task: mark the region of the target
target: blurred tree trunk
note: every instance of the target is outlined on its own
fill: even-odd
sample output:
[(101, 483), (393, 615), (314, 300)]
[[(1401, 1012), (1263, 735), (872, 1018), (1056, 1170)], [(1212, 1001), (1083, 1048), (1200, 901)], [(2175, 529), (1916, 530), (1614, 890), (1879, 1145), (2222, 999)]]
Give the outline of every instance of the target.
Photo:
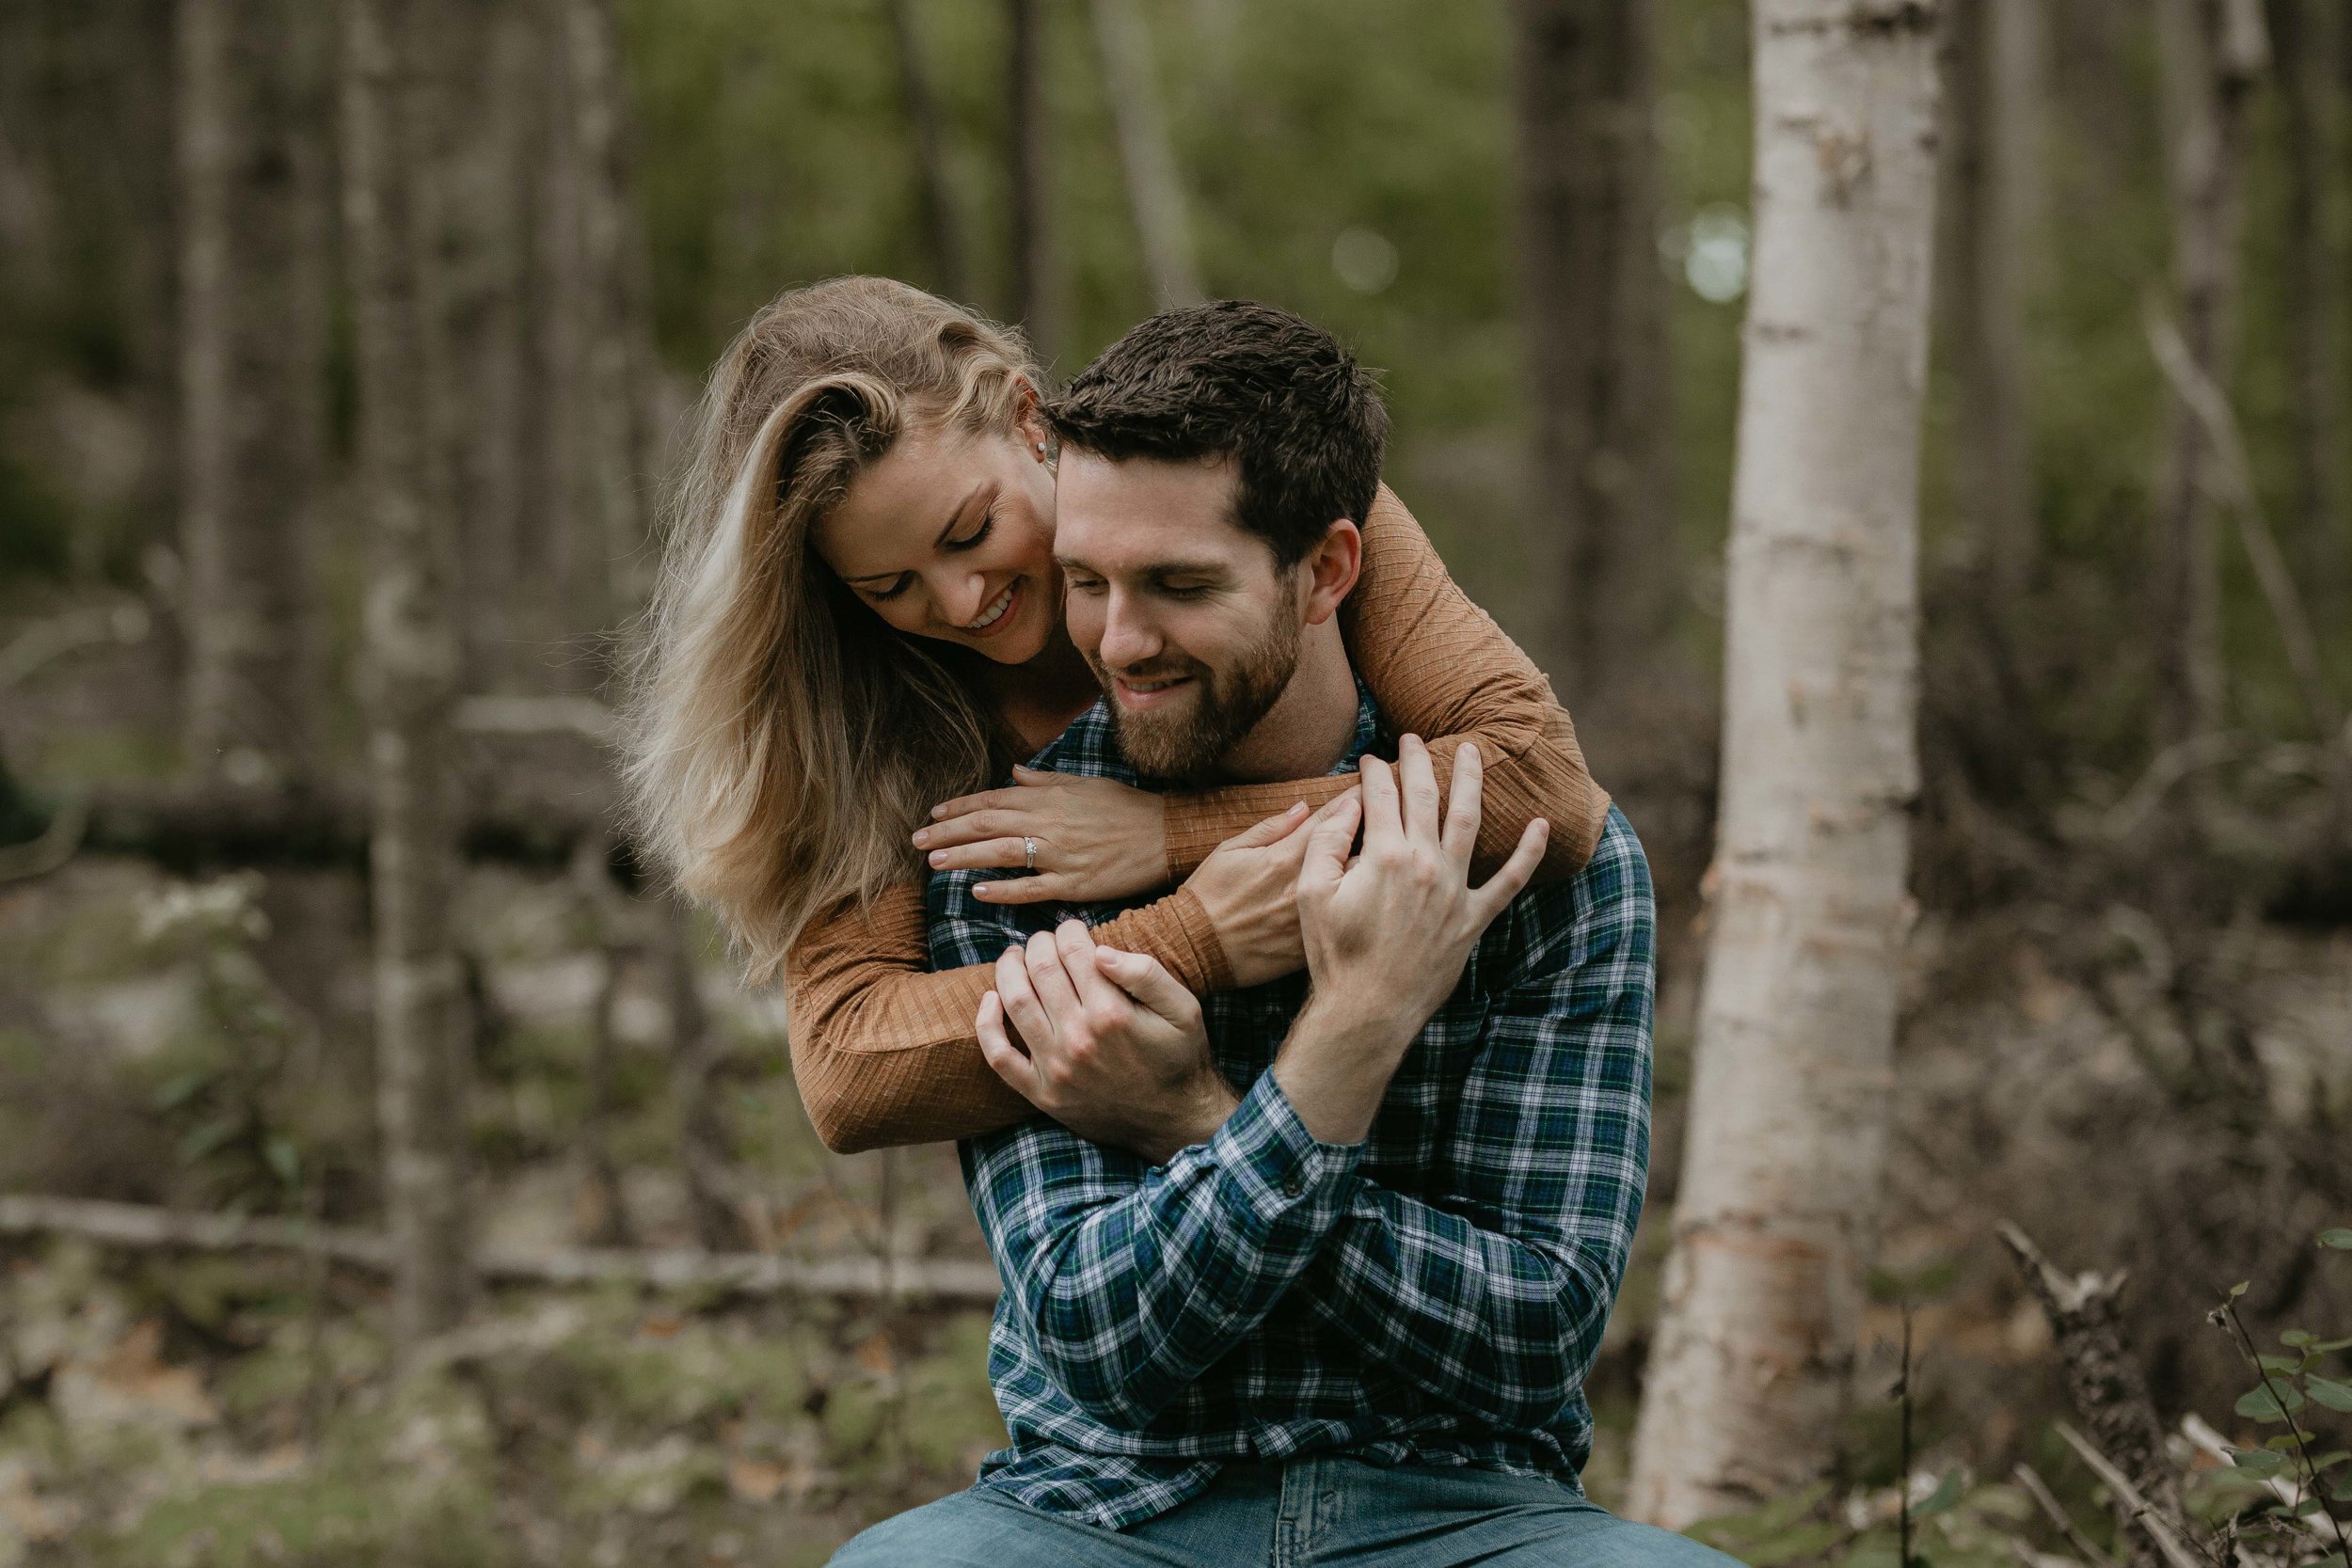
[(527, 464), (532, 412), (550, 393), (527, 358), (532, 296), (528, 261), (539, 230), (530, 173), (545, 103), (546, 47), (526, 12), (494, 0), (418, 0), (425, 114), (416, 151), (431, 173), (421, 184), (420, 233), (436, 263), (428, 325), (436, 344), (430, 431), (437, 461), (445, 465), (464, 568), (457, 584), (468, 689), (538, 692), (542, 652), (562, 624), (548, 605), (552, 587), (533, 552), (525, 519), (538, 477)]
[(916, 158), (918, 217), (941, 292), (954, 301), (970, 304), (974, 292), (944, 128), (913, 0), (888, 0), (887, 9), (901, 94)]
[(369, 571), (363, 610), (373, 814), (371, 856), (379, 1099), (391, 1233), (396, 1253), (395, 1333), (405, 1346), (460, 1321), (469, 1297), (464, 977), (448, 928), (458, 867), (452, 721), (460, 657), (453, 591), (456, 552), (451, 507), (427, 415), (436, 388), (420, 210), (421, 114), (431, 105), (417, 83), (419, 0), (342, 0), (342, 150), (346, 230), (356, 325), (359, 464)]
[(2029, 587), (2042, 551), (2034, 508), (2034, 459), (2026, 317), (2026, 284), (2040, 255), (2042, 197), (2040, 174), (2045, 16), (2042, 0), (1947, 0), (1947, 36), (1951, 63), (1946, 140), (1950, 200), (1944, 225), (1947, 318), (1959, 388), (1955, 481), (1961, 513), (1987, 578), (2002, 602), (2014, 607)]
[(1760, 0), (1753, 12), (1756, 262), (1746, 325), (1728, 579), (1723, 779), (1705, 978), (1675, 1237), (1634, 1446), (1630, 1513), (1673, 1527), (1789, 1490), (1831, 1469), (1849, 1389), (1885, 1130), (1899, 958), (1907, 923), (1908, 809), (1918, 788), (1915, 743), (1917, 487), (1937, 166), (1935, 9), (1872, 0)]
[(579, 407), (590, 521), (585, 530), (602, 560), (589, 604), (601, 595), (601, 610), (587, 625), (602, 637), (615, 631), (622, 619), (635, 612), (650, 591), (654, 562), (650, 541), (652, 509), (647, 490), (656, 466), (648, 401), (656, 359), (651, 322), (649, 264), (636, 200), (633, 134), (613, 0), (564, 0), (566, 79), (580, 192), (577, 202), (585, 345)]
[[(2173, 285), (2182, 335), (2201, 373), (2224, 390), (2232, 385), (2252, 97), (2268, 56), (2259, 0), (2157, 0), (2156, 20), (2162, 68), (2165, 161), (2171, 210)], [(2167, 393), (2166, 442), (2156, 514), (2159, 731), (2163, 742), (2176, 746), (2218, 730), (2225, 721), (2219, 534), (2211, 493), (2217, 455), (2196, 413), (2176, 394)], [(2210, 769), (2193, 770), (2183, 796), (2193, 803), (2210, 780)]]
[(721, 1093), (723, 1048), (706, 1011), (698, 987), (696, 942), (691, 909), (681, 897), (665, 898), (656, 919), (656, 955), (669, 1006), (672, 1047), (671, 1091), (677, 1120), (676, 1142), (692, 1224), (699, 1244), (709, 1251), (738, 1251), (751, 1244), (743, 1218), (729, 1196), (729, 1142)]
[(2341, 327), (2339, 266), (2330, 240), (2338, 214), (2343, 89), (2335, 75), (2336, 55), (2345, 46), (2338, 34), (2352, 35), (2344, 6), (2334, 0), (2269, 0), (2266, 11), (2282, 95), (2287, 183), (2280, 287), (2291, 328), (2287, 342), (2296, 393), (2291, 404), (2296, 449), (2296, 528), (2289, 547), (2306, 575), (2309, 598), (2325, 605), (2352, 588), (2345, 559), (2352, 550), (2352, 517), (2347, 517), (2347, 449), (2352, 449), (2338, 352)]
[(175, 21), (180, 277), (179, 440), (184, 752), (195, 769), (243, 783), (271, 783), (315, 774), (323, 735), (324, 668), (313, 546), (320, 475), (326, 450), (326, 202), (324, 161), (327, 36), (318, 8), (296, 0), (178, 0)]
[(1648, 655), (1665, 622), (1673, 562), (1663, 282), (1657, 251), (1659, 161), (1655, 134), (1654, 6), (1647, 0), (1515, 0), (1518, 275), (1536, 427), (1534, 522), (1546, 597), (1556, 607), (1541, 653), (1561, 690), (1581, 707)]
[(1198, 272), (1187, 198), (1167, 123), (1148, 24), (1133, 0), (1090, 0), (1092, 23), (1131, 204), (1153, 293), (1153, 309), (1198, 304), (1205, 297)]
[(1044, 0), (1008, 0), (1008, 97), (1009, 108), (1010, 242), (1013, 317), (1023, 325), (1038, 360), (1050, 368), (1063, 345), (1064, 321), (1058, 250), (1053, 222), (1051, 148), (1052, 129), (1041, 11)]

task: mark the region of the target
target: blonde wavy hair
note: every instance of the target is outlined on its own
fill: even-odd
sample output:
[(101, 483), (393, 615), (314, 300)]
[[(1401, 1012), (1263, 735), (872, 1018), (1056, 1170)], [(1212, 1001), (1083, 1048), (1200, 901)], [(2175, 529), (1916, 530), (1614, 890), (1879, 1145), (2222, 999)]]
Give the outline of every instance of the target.
[(776, 977), (792, 942), (810, 917), (916, 874), (909, 833), (935, 801), (985, 785), (1008, 756), (1000, 723), (973, 683), (977, 655), (896, 632), (833, 576), (810, 546), (811, 530), (860, 473), (912, 427), (949, 426), (982, 435), (1012, 431), (1025, 392), (1042, 388), (1021, 335), (901, 282), (852, 276), (786, 292), (756, 314), (718, 362), (693, 418), (690, 453), (670, 499), (660, 575), (630, 660), (625, 768), (633, 833), (655, 867), (722, 915), (755, 984)]

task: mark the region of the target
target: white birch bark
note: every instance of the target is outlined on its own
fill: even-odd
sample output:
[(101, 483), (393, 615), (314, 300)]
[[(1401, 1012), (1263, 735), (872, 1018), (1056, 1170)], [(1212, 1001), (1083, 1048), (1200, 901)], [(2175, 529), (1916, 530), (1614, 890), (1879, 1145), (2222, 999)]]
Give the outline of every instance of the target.
[(1906, 924), (1907, 810), (1915, 793), (1916, 505), (1936, 166), (1936, 7), (1925, 0), (1759, 0), (1754, 10), (1756, 260), (1745, 338), (1728, 576), (1726, 697), (1717, 856), (1709, 876), (1709, 945), (1675, 1240), (1636, 1437), (1630, 1511), (1676, 1527), (1811, 1480), (1829, 1468), (1851, 1375), (1883, 1142), (1900, 949)]

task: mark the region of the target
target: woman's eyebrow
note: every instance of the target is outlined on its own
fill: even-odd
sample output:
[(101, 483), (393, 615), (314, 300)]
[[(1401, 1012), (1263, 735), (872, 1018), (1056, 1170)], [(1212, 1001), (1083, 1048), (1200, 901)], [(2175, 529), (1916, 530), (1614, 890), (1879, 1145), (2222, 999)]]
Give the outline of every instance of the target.
[[(934, 541), (934, 548), (945, 547), (961, 517), (982, 487), (982, 483), (977, 483), (952, 510), (946, 523)], [(842, 580), (852, 584), (904, 576), (905, 568), (845, 577)]]

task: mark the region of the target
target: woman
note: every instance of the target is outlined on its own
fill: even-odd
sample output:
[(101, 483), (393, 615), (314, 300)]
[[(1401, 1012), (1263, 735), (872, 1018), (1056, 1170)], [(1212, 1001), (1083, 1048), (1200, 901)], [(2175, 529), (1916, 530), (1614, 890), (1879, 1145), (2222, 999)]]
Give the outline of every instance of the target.
[[(629, 777), (642, 841), (687, 891), (719, 910), (757, 984), (784, 975), (796, 1079), (821, 1137), (837, 1151), (978, 1134), (1029, 1114), (982, 1058), (973, 1023), (993, 969), (929, 972), (919, 868), (998, 866), (1024, 871), (978, 893), (1006, 901), (1122, 899), (1178, 883), (1173, 894), (1099, 927), (1098, 941), (1153, 957), (1195, 991), (1263, 979), (1298, 967), (1290, 859), (1276, 847), (1313, 806), (1348, 786), (1343, 777), (1159, 796), (1107, 782), (1020, 772), (1016, 786), (976, 794), (1051, 739), (1100, 694), (1061, 624), (1051, 459), (1033, 368), (1018, 337), (903, 283), (852, 277), (786, 293), (753, 319), (712, 372), (636, 671)], [(1486, 765), (1480, 855), (1491, 868), (1538, 814), (1555, 825), (1541, 877), (1570, 876), (1590, 853), (1608, 803), (1584, 768), (1570, 724), (1535, 669), (1451, 582), (1416, 524), (1385, 489), (1363, 529), (1363, 573), (1342, 621), (1355, 663), (1395, 727), (1431, 736), (1441, 778), (1454, 744), (1475, 739)]]

